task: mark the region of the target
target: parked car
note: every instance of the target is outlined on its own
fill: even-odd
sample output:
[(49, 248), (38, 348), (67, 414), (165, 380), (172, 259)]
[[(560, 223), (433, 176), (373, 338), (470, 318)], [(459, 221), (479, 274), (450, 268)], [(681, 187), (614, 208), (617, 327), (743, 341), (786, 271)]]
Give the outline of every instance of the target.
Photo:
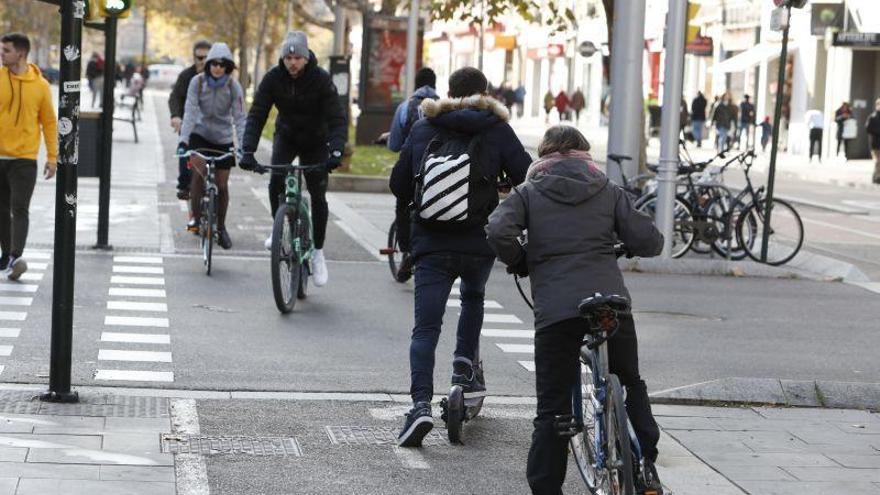
[(155, 88), (171, 88), (175, 82), (179, 74), (184, 70), (184, 66), (177, 64), (152, 64), (148, 66), (149, 76), (148, 86)]

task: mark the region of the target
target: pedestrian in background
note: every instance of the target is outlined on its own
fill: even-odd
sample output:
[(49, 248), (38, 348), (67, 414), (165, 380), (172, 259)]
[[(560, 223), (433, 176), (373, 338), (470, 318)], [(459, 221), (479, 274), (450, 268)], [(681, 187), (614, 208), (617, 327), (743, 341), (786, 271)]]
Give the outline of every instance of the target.
[(847, 101), (843, 103), (835, 112), (836, 136), (837, 144), (836, 155), (840, 155), (841, 145), (844, 149), (844, 156), (847, 157), (847, 151), (849, 139), (844, 137), (844, 128), (846, 121), (852, 119), (852, 111)]
[(579, 87), (571, 97), (570, 108), (575, 112), (575, 123), (579, 122), (579, 118), (581, 111), (586, 107), (585, 97), (583, 93)]
[(703, 135), (706, 119), (706, 115), (707, 101), (702, 92), (698, 92), (696, 97), (692, 100), (691, 107), (691, 128), (693, 136), (699, 149), (702, 145)]
[(732, 97), (728, 94), (728, 106), (732, 116), (730, 131), (728, 134), (728, 138), (727, 149), (731, 149), (735, 143), (738, 150), (739, 148), (739, 143), (736, 137), (738, 136), (739, 118), (739, 106), (734, 102)]
[(737, 139), (738, 147), (743, 145), (743, 137), (745, 137), (745, 148), (748, 149), (753, 146), (753, 130), (756, 120), (755, 107), (750, 101), (750, 96), (745, 94), (743, 100), (740, 104), (739, 109), (739, 120), (738, 135)]
[(813, 109), (806, 112), (805, 117), (806, 122), (809, 133), (809, 160), (811, 161), (814, 154), (816, 155), (819, 162), (821, 162), (822, 152), (822, 140), (824, 125), (824, 117), (821, 111)]
[(517, 113), (519, 117), (522, 117), (524, 112), (524, 103), (526, 94), (526, 90), (523, 84), (521, 82), (515, 90), (517, 109)]
[(556, 95), (555, 100), (555, 106), (559, 115), (560, 122), (561, 121), (568, 119), (568, 114), (569, 110), (570, 100), (568, 96), (564, 90), (560, 90), (560, 92)]
[(766, 152), (766, 147), (772, 135), (772, 126), (769, 116), (765, 116), (765, 119), (758, 125), (761, 129), (761, 142), (762, 152)]
[(507, 108), (512, 117), (512, 110), (513, 106), (516, 102), (516, 94), (512, 86), (509, 82), (502, 83), (501, 92), (502, 100)]
[(875, 164), (872, 180), (874, 184), (880, 184), (880, 99), (875, 100), (875, 111), (869, 117), (866, 122), (865, 127), (869, 137), (871, 151)]
[[(29, 226), (29, 207), (37, 176), (37, 158), (40, 147), (40, 135), (42, 131), (47, 153), (47, 159), (43, 171), (44, 178), (48, 180), (55, 175), (57, 165), (58, 133), (56, 117), (49, 85), (36, 65), (27, 62), (30, 46), (29, 37), (20, 33), (9, 33), (0, 38), (1, 50), (0, 85), (0, 249), (0, 267), (11, 280), (18, 280), (27, 270), (27, 263), (22, 256), (25, 249)], [(66, 126), (61, 132), (71, 132)]]
[[(206, 40), (199, 40), (193, 46), (194, 63), (180, 73), (174, 85), (168, 100), (168, 104), (171, 117), (170, 124), (175, 133), (179, 135), (183, 121), (188, 87), (191, 79), (204, 70), (206, 58), (212, 44)], [(188, 158), (180, 158), (177, 183), (177, 198), (181, 200), (189, 200), (191, 173), (188, 167)]]
[(99, 94), (103, 92), (103, 85), (104, 79), (103, 75), (104, 69), (104, 59), (96, 52), (93, 53), (86, 67), (86, 75), (87, 81), (91, 95), (91, 107), (95, 107), (96, 98), (97, 99), (99, 108), (102, 105), (102, 98), (98, 97)]
[(549, 122), (550, 115), (555, 106), (555, 99), (551, 91), (549, 89), (544, 97), (545, 120), (545, 124)]
[(732, 112), (729, 96), (725, 94), (716, 107), (712, 116), (712, 123), (716, 130), (717, 135), (716, 144), (716, 150), (719, 152), (729, 149), (729, 144), (728, 140), (731, 127), (734, 121), (734, 116)]

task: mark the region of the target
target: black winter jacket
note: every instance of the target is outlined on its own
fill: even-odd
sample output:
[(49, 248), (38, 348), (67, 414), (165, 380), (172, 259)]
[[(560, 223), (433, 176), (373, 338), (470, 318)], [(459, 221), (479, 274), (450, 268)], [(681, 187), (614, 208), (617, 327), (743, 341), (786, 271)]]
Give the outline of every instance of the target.
[(184, 113), (186, 100), (188, 89), (191, 79), (198, 74), (194, 64), (183, 70), (179, 75), (174, 85), (168, 101), (169, 110), (172, 118), (175, 117), (184, 118)]
[[(481, 134), (480, 148), (482, 152), (477, 161), (483, 169), (484, 177), (497, 178), (503, 171), (515, 186), (524, 180), (531, 158), (508, 123), (509, 113), (502, 103), (487, 96), (476, 95), (464, 98), (433, 100), (423, 99), (421, 106), (425, 118), (420, 119), (412, 128), (391, 174), (390, 188), (399, 201), (409, 205), (413, 200), (415, 188), (415, 177), (418, 173), (425, 150), (430, 141), (444, 128), (471, 135)], [(429, 253), (444, 252), (489, 256), (495, 256), (487, 243), (484, 227), (478, 226), (457, 232), (435, 231), (414, 221), (412, 231), (411, 248), (414, 259)]]
[[(649, 216), (634, 209), (628, 194), (614, 184), (588, 160), (572, 155), (552, 154), (533, 164), (545, 167), (541, 172), (529, 172), (529, 179), (508, 196), (491, 215), (486, 229), (489, 243), (504, 264), (517, 265), (526, 257), (534, 304), (535, 328), (540, 329), (567, 319), (578, 317), (578, 303), (596, 292), (630, 297), (617, 263), (614, 245), (618, 240), (623, 242), (630, 253), (637, 256), (655, 256), (662, 251), (663, 238)], [(519, 238), (526, 229), (528, 233), (527, 251), (522, 247)]]
[(300, 152), (310, 151), (329, 144), (329, 151), (343, 151), (347, 137), (347, 117), (339, 101), (337, 90), (328, 72), (318, 65), (315, 55), (310, 50), (310, 58), (302, 74), (295, 80), (289, 73), (282, 61), (266, 73), (259, 85), (248, 115), (243, 146), (244, 151), (256, 151), (264, 125), (273, 106), (277, 107), (278, 113), (275, 123), (275, 133), (290, 143), (293, 148)]

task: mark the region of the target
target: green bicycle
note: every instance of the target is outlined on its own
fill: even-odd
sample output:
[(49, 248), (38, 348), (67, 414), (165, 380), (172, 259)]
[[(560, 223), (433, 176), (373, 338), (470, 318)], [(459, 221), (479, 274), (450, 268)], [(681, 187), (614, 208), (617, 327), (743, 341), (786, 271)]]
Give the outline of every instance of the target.
[(304, 172), (325, 167), (324, 163), (311, 165), (257, 165), (255, 172), (264, 173), (271, 171), (282, 171), (286, 174), (284, 195), (275, 214), (272, 233), (271, 256), (271, 272), (273, 293), (276, 305), (279, 311), (284, 314), (292, 312), (297, 299), (306, 299), (310, 272), (309, 264), (314, 251), (309, 201), (303, 196), (301, 186)]

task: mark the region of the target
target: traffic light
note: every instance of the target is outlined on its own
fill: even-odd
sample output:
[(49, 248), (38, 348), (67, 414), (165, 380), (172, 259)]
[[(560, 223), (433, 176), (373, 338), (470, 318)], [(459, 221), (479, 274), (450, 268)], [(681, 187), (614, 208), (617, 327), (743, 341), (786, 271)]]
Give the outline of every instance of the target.
[(84, 20), (88, 22), (94, 22), (102, 20), (101, 9), (101, 4), (103, 0), (87, 0), (85, 4), (85, 13)]
[(100, 8), (102, 12), (102, 17), (113, 16), (119, 18), (125, 18), (129, 17), (132, 4), (132, 0), (99, 0)]

